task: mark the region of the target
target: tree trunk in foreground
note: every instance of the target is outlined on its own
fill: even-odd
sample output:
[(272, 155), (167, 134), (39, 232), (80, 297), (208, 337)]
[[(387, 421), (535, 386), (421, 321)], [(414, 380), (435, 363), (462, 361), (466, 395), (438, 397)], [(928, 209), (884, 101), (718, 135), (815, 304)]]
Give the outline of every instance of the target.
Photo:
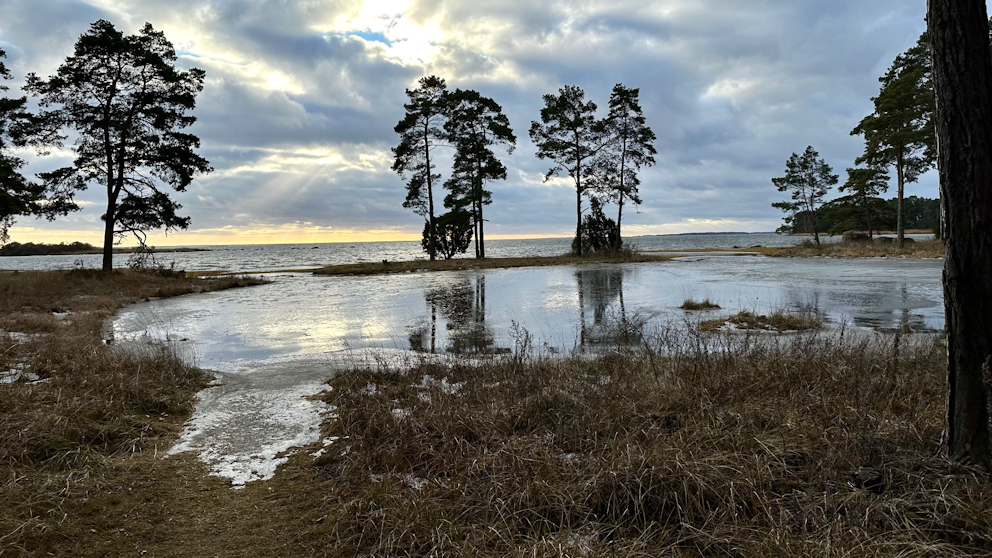
[(114, 235), (116, 215), (116, 201), (111, 199), (108, 203), (105, 219), (104, 244), (103, 248), (102, 271), (109, 272), (113, 270), (113, 257)]
[(985, 0), (928, 0), (928, 33), (932, 51), (933, 77), (936, 100), (935, 121), (938, 140), (938, 163), (942, 204), (942, 234), (947, 243), (943, 278), (948, 350), (948, 394), (946, 442), (949, 457), (955, 460), (987, 465), (991, 463), (987, 381), (983, 377), (983, 367), (988, 371), (992, 353), (992, 67), (988, 39), (989, 31)]

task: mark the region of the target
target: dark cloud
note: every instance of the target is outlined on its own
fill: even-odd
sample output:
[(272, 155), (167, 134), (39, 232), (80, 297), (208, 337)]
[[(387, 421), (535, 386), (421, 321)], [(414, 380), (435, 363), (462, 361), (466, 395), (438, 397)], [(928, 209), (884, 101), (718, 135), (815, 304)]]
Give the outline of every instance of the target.
[[(574, 224), (574, 191), (565, 183), (541, 181), (549, 164), (536, 159), (526, 131), (541, 109), (541, 96), (567, 84), (580, 85), (604, 112), (610, 91), (616, 82), (640, 88), (645, 115), (658, 136), (658, 165), (642, 173), (642, 212), (625, 214), (625, 224), (673, 232), (691, 221), (747, 222), (746, 228), (775, 229), (781, 215), (769, 205), (780, 198), (769, 179), (782, 173), (787, 156), (812, 144), (841, 176), (863, 147), (848, 131), (871, 110), (870, 97), (878, 92), (877, 78), (900, 52), (911, 46), (923, 28), (924, 0), (814, 0), (803, 2), (714, 0), (574, 2), (413, 0), (405, 12), (365, 18), (360, 1), (199, 1), (99, 3), (46, 0), (7, 0), (0, 7), (0, 41), (19, 80), (28, 70), (49, 75), (92, 21), (105, 17), (131, 33), (148, 20), (177, 44), (183, 66), (205, 68), (208, 78), (198, 104), (195, 129), (216, 172), (200, 179), (178, 198), (193, 218), (193, 228), (307, 223), (345, 229), (401, 229), (417, 234), (420, 218), (402, 208), (403, 181), (389, 170), (389, 148), (396, 140), (392, 128), (403, 113), (404, 90), (426, 73), (442, 74), (452, 87), (473, 88), (501, 102), (518, 136), (518, 150), (506, 158), (509, 180), (492, 186), (495, 202), (487, 211), (490, 234), (567, 233)], [(80, 196), (91, 203), (83, 213), (50, 226), (70, 228), (97, 222), (101, 195), (91, 190)], [(906, 194), (936, 196), (935, 180), (931, 172)], [(54, 164), (31, 156), (31, 170), (50, 168)], [(433, 31), (418, 37), (415, 27)]]

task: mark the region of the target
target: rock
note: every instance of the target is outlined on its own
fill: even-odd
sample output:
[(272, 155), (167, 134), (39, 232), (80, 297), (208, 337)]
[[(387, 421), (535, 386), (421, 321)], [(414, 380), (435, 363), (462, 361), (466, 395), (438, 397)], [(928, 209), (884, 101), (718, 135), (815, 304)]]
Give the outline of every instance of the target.
[(867, 234), (863, 232), (857, 231), (845, 231), (842, 236), (841, 243), (868, 243), (872, 241), (871, 237)]

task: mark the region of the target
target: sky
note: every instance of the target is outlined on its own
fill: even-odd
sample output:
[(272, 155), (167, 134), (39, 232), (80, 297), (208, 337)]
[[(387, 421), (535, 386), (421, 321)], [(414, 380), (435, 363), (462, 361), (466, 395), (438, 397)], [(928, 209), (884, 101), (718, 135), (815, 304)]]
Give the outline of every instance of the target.
[[(575, 226), (575, 187), (568, 177), (543, 181), (550, 163), (537, 159), (527, 131), (543, 105), (542, 96), (567, 85), (579, 85), (604, 117), (613, 85), (638, 88), (646, 120), (657, 136), (656, 166), (641, 171), (641, 207), (624, 209), (624, 236), (715, 231), (772, 231), (781, 224), (783, 213), (770, 205), (785, 198), (770, 181), (783, 174), (788, 156), (812, 145), (845, 181), (845, 170), (863, 150), (863, 139), (849, 133), (871, 110), (880, 74), (924, 31), (925, 0), (592, 0), (573, 2), (521, 0), (454, 1), (436, 0), (240, 0), (222, 1), (182, 0), (4, 0), (0, 5), (0, 48), (7, 50), (13, 95), (28, 72), (51, 76), (92, 22), (104, 18), (126, 33), (135, 33), (147, 22), (165, 33), (179, 54), (178, 66), (206, 70), (191, 132), (202, 138), (201, 152), (215, 169), (174, 196), (192, 220), (189, 231), (149, 235), (153, 246), (395, 240), (418, 240), (423, 219), (403, 207), (404, 179), (390, 170), (406, 89), (432, 73), (446, 79), (449, 88), (474, 89), (502, 104), (518, 139), (515, 152), (496, 151), (508, 168), (508, 180), (491, 184), (493, 203), (486, 210), (488, 238), (571, 236)], [(77, 195), (83, 210), (52, 222), (21, 217), (11, 231), (11, 241), (101, 243), (104, 199), (97, 187)], [(23, 150), (28, 175), (65, 165), (73, 158), (69, 146), (44, 158)], [(936, 172), (931, 171), (906, 188), (906, 195), (938, 197)], [(451, 160), (450, 148), (439, 148), (437, 159)]]

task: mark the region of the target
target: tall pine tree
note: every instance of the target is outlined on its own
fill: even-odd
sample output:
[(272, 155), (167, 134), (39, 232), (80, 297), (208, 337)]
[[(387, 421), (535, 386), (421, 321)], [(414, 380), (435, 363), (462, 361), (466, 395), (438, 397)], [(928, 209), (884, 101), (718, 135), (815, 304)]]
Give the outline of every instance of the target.
[(874, 112), (866, 117), (852, 130), (851, 135), (863, 135), (867, 143), (865, 152), (855, 163), (876, 167), (892, 166), (896, 170), (898, 207), (897, 216), (897, 245), (902, 248), (904, 240), (904, 206), (903, 201), (905, 184), (915, 182), (921, 174), (933, 166), (936, 154), (936, 138), (931, 118), (934, 108), (934, 100), (931, 79), (929, 47), (924, 33), (913, 47), (898, 56), (884, 76), (878, 79), (882, 85), (878, 96), (872, 98), (874, 105)]
[(621, 84), (615, 84), (609, 102), (609, 113), (605, 123), (606, 143), (595, 158), (593, 178), (595, 182), (594, 187), (604, 199), (618, 204), (617, 230), (614, 250), (620, 251), (622, 243), (621, 231), (623, 210), (626, 202), (640, 204), (639, 191), (640, 180), (638, 174), (641, 168), (653, 166), (657, 152), (653, 145), (656, 136), (646, 122), (639, 100), (639, 89), (626, 87)]
[(492, 149), (493, 145), (503, 145), (509, 154), (515, 149), (516, 138), (499, 104), (475, 91), (459, 89), (449, 95), (449, 116), (444, 128), (449, 141), (455, 148), (455, 157), (451, 178), (444, 185), (451, 192), (445, 199), (445, 206), (452, 209), (469, 206), (475, 233), (476, 258), (485, 258), (484, 225), (483, 207), (491, 203), (491, 192), (485, 189), (486, 182), (505, 179), (507, 174), (505, 165), (498, 159)]
[(435, 166), (430, 157), (435, 147), (447, 141), (443, 128), (447, 115), (447, 91), (444, 79), (432, 75), (420, 79), (418, 89), (406, 90), (409, 102), (404, 105), (406, 113), (403, 119), (395, 126), (394, 131), (400, 135), (400, 144), (392, 149), (395, 158), (392, 170), (403, 176), (410, 175), (407, 184), (407, 196), (403, 205), (426, 219), (427, 241), (427, 251), (432, 262), (437, 256), (437, 228), (432, 184), (442, 176), (433, 172)]
[(582, 231), (582, 198), (589, 189), (589, 184), (582, 182), (591, 176), (593, 170), (592, 159), (604, 144), (603, 124), (595, 118), (596, 104), (591, 101), (585, 101), (584, 91), (576, 86), (566, 85), (560, 89), (558, 95), (548, 94), (542, 96), (545, 104), (541, 111), (541, 122), (532, 121), (529, 133), (532, 140), (538, 147), (537, 158), (549, 159), (555, 163), (545, 174), (545, 181), (563, 172), (573, 179), (576, 193), (576, 254), (581, 256), (583, 252)]
[(181, 206), (172, 199), (163, 185), (182, 193), (197, 174), (212, 171), (207, 160), (195, 153), (200, 138), (182, 131), (197, 120), (187, 113), (195, 107), (195, 97), (202, 90), (205, 73), (199, 69), (180, 71), (174, 65), (177, 58), (173, 45), (148, 23), (135, 35), (126, 36), (106, 20), (98, 20), (76, 41), (74, 55), (67, 58), (52, 77), (45, 80), (29, 74), (26, 90), (40, 97), (39, 103), (43, 109), (37, 120), (39, 128), (51, 130), (73, 129), (77, 138), (73, 147), (76, 157), (72, 165), (39, 175), (50, 190), (67, 190), (95, 183), (106, 189), (103, 270), (112, 270), (114, 237), (133, 233), (143, 245), (146, 231), (152, 229), (186, 229), (190, 219), (176, 214)]

